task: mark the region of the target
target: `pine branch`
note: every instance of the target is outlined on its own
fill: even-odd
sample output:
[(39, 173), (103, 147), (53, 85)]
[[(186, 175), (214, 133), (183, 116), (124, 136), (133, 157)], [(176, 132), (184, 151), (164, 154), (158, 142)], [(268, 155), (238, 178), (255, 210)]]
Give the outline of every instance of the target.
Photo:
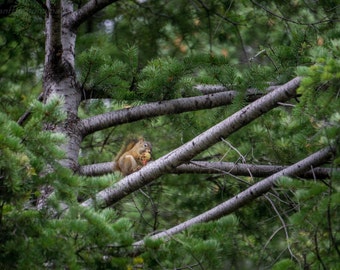
[[(242, 163), (238, 164), (231, 162), (217, 162), (195, 161), (190, 161), (189, 163), (183, 164), (172, 170), (170, 173), (179, 174), (226, 174), (240, 176), (267, 177), (282, 170), (287, 168), (289, 166), (261, 165), (248, 164)], [(113, 173), (113, 162), (107, 162), (103, 163), (80, 166), (79, 171), (80, 175), (93, 176), (98, 176), (106, 174)], [(333, 172), (338, 170), (334, 168), (328, 168), (318, 167), (297, 175), (293, 175), (305, 179), (314, 179), (321, 180), (329, 178)]]
[[(320, 165), (327, 161), (332, 155), (335, 150), (331, 147), (327, 147), (290, 166), (255, 184), (232, 198), (217, 206), (199, 215), (176, 226), (163, 232), (157, 234), (149, 237), (153, 240), (160, 239), (168, 240), (173, 235), (178, 233), (196, 224), (215, 220), (231, 213), (235, 211), (269, 191), (275, 184), (278, 179), (283, 176), (290, 176), (300, 174), (312, 167), (315, 167)], [(133, 243), (137, 250), (144, 245), (144, 240)]]
[(194, 157), (203, 151), (220, 141), (221, 138), (226, 137), (230, 135), (249, 123), (277, 106), (277, 102), (285, 102), (296, 95), (296, 90), (301, 82), (298, 76), (276, 90), (266, 95), (245, 107), (223, 121), (209, 129), (180, 147), (146, 166), (137, 172), (126, 177), (119, 182), (114, 187), (110, 187), (98, 193), (94, 200), (90, 199), (84, 202), (82, 206), (89, 206), (93, 205), (95, 200), (99, 206), (106, 207), (118, 201), (126, 196), (151, 182), (163, 174), (171, 171), (175, 168), (184, 163), (188, 162)]
[(113, 3), (119, 1), (117, 0), (90, 0), (83, 6), (72, 14), (72, 21), (70, 22), (71, 28), (75, 29), (84, 22), (90, 17), (107, 6)]

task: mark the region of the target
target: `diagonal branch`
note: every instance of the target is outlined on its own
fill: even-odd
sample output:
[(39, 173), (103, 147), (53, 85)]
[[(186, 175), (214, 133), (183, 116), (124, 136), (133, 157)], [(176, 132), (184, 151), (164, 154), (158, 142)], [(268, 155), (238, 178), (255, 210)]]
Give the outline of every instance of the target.
[(75, 29), (84, 22), (90, 17), (107, 6), (113, 3), (119, 1), (117, 0), (90, 0), (83, 6), (72, 14), (72, 21), (70, 22), (70, 26), (74, 29)]
[(221, 138), (226, 137), (233, 133), (270, 110), (278, 106), (277, 102), (285, 102), (296, 95), (296, 90), (299, 86), (301, 78), (297, 77), (270, 93), (255, 101), (218, 124), (209, 129), (180, 147), (164, 156), (137, 172), (129, 175), (113, 186), (103, 190), (96, 195), (95, 199), (90, 199), (81, 204), (84, 206), (92, 206), (95, 202), (102, 207), (106, 207), (118, 201), (126, 196), (151, 182), (163, 174), (172, 170), (182, 164), (187, 162), (206, 149), (219, 142)]
[[(261, 165), (247, 164), (243, 163), (223, 162), (192, 161), (188, 162), (190, 163), (183, 164), (172, 170), (171, 173), (178, 174), (226, 174), (238, 176), (267, 177), (282, 170), (287, 168), (289, 166)], [(93, 176), (97, 176), (112, 173), (113, 166), (113, 162), (107, 162), (103, 163), (80, 166), (79, 171), (80, 175)], [(297, 175), (293, 175), (306, 179), (316, 179), (320, 180), (330, 178), (331, 174), (337, 169), (318, 167)]]
[[(168, 240), (171, 236), (180, 232), (196, 224), (218, 219), (235, 211), (269, 191), (280, 177), (285, 176), (290, 176), (302, 173), (312, 167), (318, 166), (326, 162), (334, 153), (334, 149), (331, 147), (327, 147), (317, 152), (279, 172), (253, 185), (247, 189), (221, 204), (193, 218), (165, 231), (149, 237), (154, 240), (162, 238)], [(134, 245), (137, 249), (142, 247), (144, 243), (143, 239), (142, 241), (135, 242)]]

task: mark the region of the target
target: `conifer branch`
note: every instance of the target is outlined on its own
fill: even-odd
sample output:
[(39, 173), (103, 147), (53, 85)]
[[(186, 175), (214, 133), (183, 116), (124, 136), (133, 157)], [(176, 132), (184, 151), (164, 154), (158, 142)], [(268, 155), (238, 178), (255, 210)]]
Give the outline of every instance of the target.
[[(288, 166), (265, 165), (247, 164), (243, 163), (223, 162), (192, 161), (188, 162), (173, 169), (170, 173), (177, 174), (219, 174), (224, 175), (224, 174), (240, 176), (267, 177), (282, 170), (287, 168)], [(79, 174), (87, 176), (99, 176), (111, 173), (113, 173), (114, 162), (106, 162), (80, 166), (79, 170)], [(330, 178), (333, 172), (340, 171), (334, 168), (317, 167), (300, 174), (294, 176), (306, 179), (314, 179), (321, 180)]]
[[(335, 148), (327, 147), (288, 167), (253, 185), (230, 199), (219, 205), (197, 216), (163, 232), (157, 234), (149, 237), (153, 240), (160, 239), (169, 240), (172, 235), (179, 233), (196, 224), (215, 220), (224, 216), (230, 214), (264, 194), (268, 192), (275, 184), (278, 179), (283, 176), (290, 176), (302, 173), (312, 167), (318, 166), (326, 162), (333, 154)], [(133, 244), (137, 249), (142, 247), (144, 244), (144, 239)]]
[(118, 201), (126, 196), (151, 182), (163, 174), (170, 172), (175, 168), (184, 163), (188, 162), (194, 157), (203, 151), (220, 141), (221, 138), (228, 136), (245, 126), (249, 123), (277, 106), (277, 102), (285, 102), (296, 95), (296, 90), (300, 83), (300, 78), (297, 77), (270, 93), (257, 100), (201, 134), (175, 150), (142, 168), (141, 170), (126, 177), (112, 187), (107, 188), (97, 194), (95, 199), (90, 199), (82, 203), (83, 206), (92, 206), (95, 201), (102, 207), (106, 207)]

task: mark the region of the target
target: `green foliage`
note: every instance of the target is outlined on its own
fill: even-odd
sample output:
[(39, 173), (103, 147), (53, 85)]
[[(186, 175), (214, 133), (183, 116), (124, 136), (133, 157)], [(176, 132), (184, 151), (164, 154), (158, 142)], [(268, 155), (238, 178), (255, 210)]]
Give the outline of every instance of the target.
[[(170, 242), (162, 243), (158, 240), (154, 241), (147, 240), (146, 245), (146, 252), (143, 254), (144, 266), (149, 269), (174, 268), (180, 267), (182, 265), (186, 265), (189, 267), (200, 267), (206, 269), (220, 269), (226, 262), (219, 259), (223, 252), (224, 258), (225, 260), (227, 255), (230, 259), (232, 254), (228, 252), (224, 254), (233, 244), (232, 237), (229, 237), (235, 229), (238, 221), (232, 215), (215, 222), (211, 222), (195, 226), (187, 232), (187, 233), (175, 236)], [(223, 243), (218, 240), (223, 238), (224, 239)], [(213, 230), (214, 234), (210, 234)]]
[(299, 269), (294, 263), (292, 260), (288, 259), (284, 259), (282, 260), (281, 260), (274, 265), (272, 269), (275, 270), (287, 269), (292, 270)]
[(91, 47), (90, 49), (86, 50), (80, 54), (77, 61), (77, 65), (79, 66), (81, 74), (80, 80), (85, 91), (89, 92), (89, 96), (100, 97), (110, 97), (118, 99), (130, 99), (129, 96), (134, 93), (129, 93), (129, 88), (132, 81), (132, 75), (129, 71), (130, 66), (119, 60), (113, 60), (102, 52), (100, 48)]
[[(60, 134), (43, 130), (47, 126), (61, 124), (66, 116), (59, 110), (64, 101), (54, 97), (46, 105), (34, 100), (41, 91), (41, 76), (44, 60), (44, 10), (38, 1), (21, 0), (15, 13), (0, 19), (2, 33), (0, 40), (0, 269), (39, 269), (43, 268), (68, 269), (265, 269), (336, 268), (339, 255), (339, 172), (332, 172), (332, 178), (320, 181), (282, 177), (275, 188), (266, 196), (230, 215), (213, 222), (197, 225), (167, 241), (151, 241), (147, 236), (169, 228), (201, 213), (238, 194), (251, 184), (261, 180), (253, 177), (235, 177), (231, 175), (165, 175), (107, 209), (91, 208), (83, 209), (78, 202), (94, 197), (96, 193), (117, 183), (121, 176), (110, 174), (98, 177), (82, 177), (59, 165), (64, 156), (62, 146), (66, 138)], [(251, 1), (135, 1), (130, 0), (114, 3), (88, 19), (78, 32), (76, 51), (76, 71), (85, 99), (80, 106), (78, 116), (84, 118), (149, 102), (202, 95), (192, 87), (197, 84), (220, 84), (239, 93), (231, 106), (142, 120), (102, 130), (83, 139), (79, 156), (80, 165), (111, 161), (129, 134), (140, 134), (153, 143), (153, 159), (163, 156), (246, 105), (245, 97), (247, 89), (254, 87), (257, 94), (266, 93), (268, 85), (285, 83), (297, 74), (303, 77), (298, 98), (270, 112), (203, 153), (197, 159), (220, 161), (288, 165), (331, 143), (338, 142), (340, 133), (339, 94), (339, 14), (335, 1), (260, 1)], [(48, 200), (49, 209), (37, 210), (38, 199), (47, 185), (54, 189), (54, 194)], [(132, 243), (145, 237), (146, 250), (133, 259)], [(29, 108), (33, 114), (22, 126), (15, 122)], [(73, 1), (75, 10), (89, 1)], [(340, 160), (338, 153), (332, 166), (338, 167)]]
[(44, 41), (42, 28), (43, 26), (43, 17), (35, 16), (27, 16), (26, 9), (23, 8), (23, 2), (34, 3), (30, 10), (34, 13), (38, 4), (31, 1), (18, 1), (19, 3), (15, 13), (9, 17), (1, 18), (0, 23), (1, 32), (0, 41), (1, 56), (0, 65), (0, 108), (1, 112), (6, 113), (9, 118), (16, 121), (24, 112), (26, 108), (30, 105), (32, 98), (39, 94), (40, 88), (40, 79), (37, 75), (41, 72), (39, 65), (43, 62), (43, 53)]
[(310, 54), (311, 62), (314, 64), (309, 67), (298, 67), (297, 74), (304, 77), (298, 92), (302, 94), (301, 101), (297, 109), (297, 113), (306, 117), (313, 127), (314, 139), (318, 140), (318, 144), (326, 144), (334, 142), (339, 139), (340, 129), (339, 107), (338, 106), (339, 99), (340, 73), (339, 49), (340, 41), (338, 40), (331, 40), (327, 46), (328, 47), (318, 47), (311, 49)]
[(331, 259), (338, 251), (335, 241), (336, 241), (336, 230), (338, 230), (338, 225), (339, 221), (336, 215), (339, 209), (337, 203), (339, 196), (338, 192), (332, 190), (332, 187), (326, 187), (317, 183), (310, 183), (302, 189), (298, 189), (295, 193), (296, 198), (303, 207), (296, 213), (290, 217), (290, 221), (293, 226), (294, 230), (292, 234), (292, 246), (295, 250), (295, 254), (301, 258), (305, 257), (308, 264), (316, 268), (327, 265), (331, 268), (336, 268), (336, 262)]
[(1, 159), (0, 163), (1, 173), (1, 185), (3, 188), (1, 191), (1, 199), (3, 203), (14, 203), (21, 205), (30, 195), (32, 188), (36, 189), (38, 185), (42, 183), (38, 176), (45, 168), (48, 164), (53, 165), (59, 159), (63, 157), (63, 153), (57, 146), (64, 141), (64, 136), (61, 134), (42, 131), (44, 121), (49, 122), (57, 120), (61, 121), (62, 117), (59, 112), (60, 101), (53, 99), (44, 107), (40, 102), (33, 105), (33, 116), (26, 126), (22, 127), (8, 118), (5, 114), (1, 113), (1, 119), (0, 123), (1, 129), (0, 139), (1, 143), (0, 152), (1, 150)]
[[(160, 100), (178, 98), (181, 96), (179, 91), (186, 89), (182, 89), (183, 83), (189, 81), (180, 79), (185, 71), (185, 67), (181, 61), (174, 59), (169, 58), (164, 60), (158, 59), (154, 60), (149, 63), (141, 72), (140, 76), (142, 81), (138, 85), (138, 89), (143, 97), (149, 100)], [(186, 88), (191, 89), (190, 83)]]
[[(35, 101), (31, 106), (32, 114), (29, 121), (22, 127), (1, 113), (1, 131), (0, 138), (1, 142), (0, 177), (0, 265), (2, 269), (24, 268), (37, 269), (47, 267), (81, 269), (82, 265), (88, 267), (97, 267), (101, 264), (105, 267), (116, 267), (120, 268), (127, 264), (130, 260), (121, 258), (121, 254), (128, 251), (133, 241), (130, 222), (125, 218), (119, 218), (113, 209), (108, 209), (98, 212), (92, 209), (84, 209), (78, 206), (77, 197), (78, 190), (81, 191), (81, 178), (71, 174), (69, 170), (60, 166), (58, 160), (63, 158), (64, 154), (60, 147), (65, 141), (64, 135), (42, 129), (45, 123), (57, 123), (63, 120), (64, 116), (60, 109), (63, 103), (60, 99), (53, 98), (45, 105)], [(49, 200), (49, 210), (37, 210), (36, 206), (42, 185), (49, 185), (54, 188), (54, 195)], [(59, 218), (51, 218), (51, 211), (61, 211)], [(69, 212), (65, 213), (60, 206), (61, 202), (69, 207)], [(104, 253), (109, 259), (103, 260)], [(98, 188), (104, 186), (96, 182)]]

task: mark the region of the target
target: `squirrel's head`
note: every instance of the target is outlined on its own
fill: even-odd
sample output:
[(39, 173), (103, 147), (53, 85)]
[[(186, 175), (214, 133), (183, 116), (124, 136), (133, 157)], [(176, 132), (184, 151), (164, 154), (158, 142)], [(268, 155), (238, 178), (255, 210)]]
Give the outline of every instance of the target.
[(145, 141), (144, 139), (140, 139), (138, 143), (139, 145), (139, 152), (142, 153), (147, 152), (151, 154), (152, 151), (152, 147), (150, 142)]

